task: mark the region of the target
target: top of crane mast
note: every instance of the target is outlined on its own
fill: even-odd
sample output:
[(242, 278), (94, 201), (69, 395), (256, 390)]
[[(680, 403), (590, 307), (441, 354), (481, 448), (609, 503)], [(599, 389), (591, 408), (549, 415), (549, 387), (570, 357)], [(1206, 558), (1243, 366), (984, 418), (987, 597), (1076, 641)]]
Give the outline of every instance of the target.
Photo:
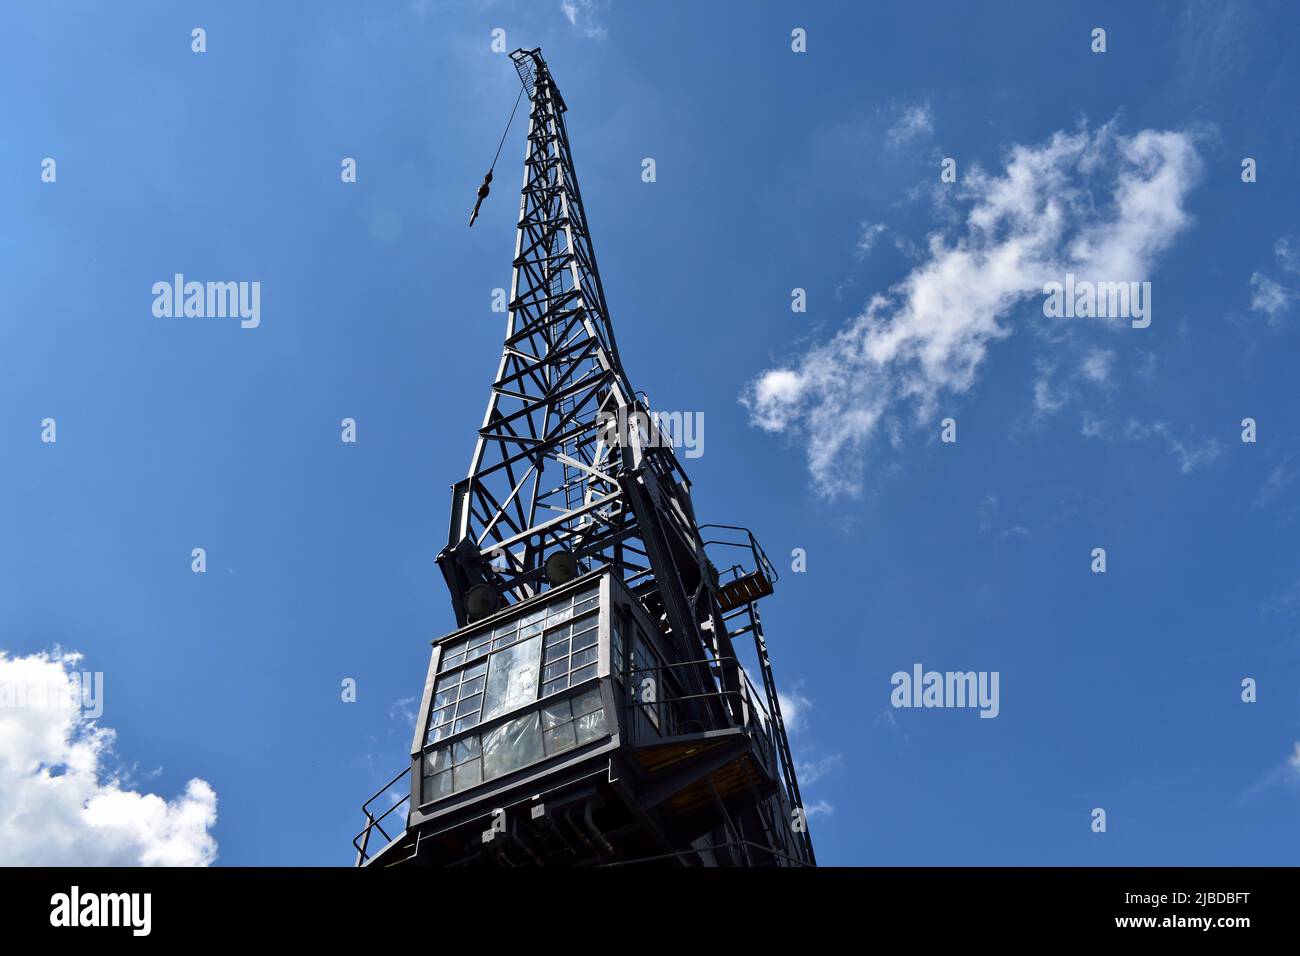
[[(526, 93), (531, 98), (534, 94), (535, 83), (539, 77), (550, 78), (547, 66), (539, 48), (528, 50), (520, 48), (510, 54)], [(562, 113), (566, 111), (567, 107), (552, 80), (551, 85), (557, 111)]]

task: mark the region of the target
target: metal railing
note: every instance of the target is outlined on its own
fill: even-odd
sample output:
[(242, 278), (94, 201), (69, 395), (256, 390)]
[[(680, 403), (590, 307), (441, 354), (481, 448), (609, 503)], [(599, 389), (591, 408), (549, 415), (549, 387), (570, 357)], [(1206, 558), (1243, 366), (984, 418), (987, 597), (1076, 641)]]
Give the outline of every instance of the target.
[[(357, 852), (356, 866), (363, 866), (370, 858), (367, 852), (372, 831), (377, 829), (384, 838), (383, 847), (388, 846), (396, 836), (389, 834), (381, 822), (410, 800), (410, 788), (406, 788), (403, 797), (399, 800), (392, 802), (390, 807), (375, 817), (370, 805), (389, 792), (394, 786), (412, 772), (409, 765), (368, 799), (363, 805), (362, 809), (367, 821), (365, 826), (353, 839), (353, 845)], [(395, 825), (396, 821), (390, 821), (390, 825), (396, 832), (397, 837), (406, 831), (405, 815), (402, 815), (400, 829)]]
[[(629, 669), (627, 673), (629, 696), (627, 703), (634, 713), (641, 712), (657, 730), (653, 737), (673, 737), (689, 731), (685, 725), (694, 721), (684, 717), (684, 712), (693, 709), (693, 702), (721, 701), (728, 712), (741, 715), (740, 726), (755, 733), (765, 769), (774, 771), (773, 760), (772, 719), (762, 701), (762, 696), (751, 680), (746, 670), (736, 657), (702, 659)], [(670, 673), (678, 670), (697, 675), (703, 671), (709, 684), (705, 689), (690, 693), (679, 691), (667, 692), (685, 684)], [(733, 666), (740, 679), (739, 688), (729, 689), (724, 686), (722, 672), (724, 665)], [(644, 699), (646, 674), (653, 680), (653, 699)], [(636, 725), (629, 722), (634, 744), (642, 742), (636, 738)], [(652, 708), (657, 717), (657, 721), (648, 716)], [(700, 730), (717, 729), (700, 726)]]
[[(742, 558), (730, 566), (718, 570), (718, 584), (723, 585), (755, 572), (761, 573), (771, 585), (778, 581), (778, 574), (751, 530), (742, 527), (720, 524), (706, 524), (698, 526), (702, 536), (708, 531), (716, 532), (720, 536), (715, 538), (706, 538), (703, 542), (707, 553), (710, 546), (746, 550), (750, 552), (751, 558), (747, 564)], [(723, 575), (730, 575), (729, 579)]]

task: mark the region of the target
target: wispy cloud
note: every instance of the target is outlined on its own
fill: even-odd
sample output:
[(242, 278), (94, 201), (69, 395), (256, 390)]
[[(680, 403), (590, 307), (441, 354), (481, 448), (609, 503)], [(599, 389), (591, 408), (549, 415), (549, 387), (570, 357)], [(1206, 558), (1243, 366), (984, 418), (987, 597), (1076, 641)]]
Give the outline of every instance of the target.
[[(1286, 317), (1300, 299), (1300, 291), (1286, 286), (1257, 269), (1250, 277), (1250, 303), (1252, 311), (1267, 316), (1268, 324), (1274, 328), (1284, 324)], [(1300, 274), (1300, 240), (1293, 236), (1286, 236), (1278, 239), (1273, 246), (1276, 264), (1286, 272)]]
[(885, 294), (877, 294), (831, 340), (759, 375), (741, 394), (753, 424), (768, 431), (800, 433), (806, 440), (808, 465), (815, 489), (826, 498), (860, 492), (865, 452), (883, 419), (903, 408), (920, 424), (931, 419), (942, 396), (970, 390), (990, 346), (1013, 331), (1004, 321), (1015, 308), (1070, 271), (1080, 279), (1133, 281), (1147, 278), (1155, 260), (1192, 221), (1184, 204), (1201, 166), (1190, 134), (1147, 129), (1132, 136), (1119, 135), (1112, 122), (1094, 131), (1057, 132), (1045, 144), (1013, 147), (999, 176), (972, 168), (959, 195), (971, 205), (961, 234), (951, 239), (939, 231), (929, 237), (928, 256)]
[(809, 712), (813, 705), (812, 700), (802, 693), (802, 682), (796, 682), (787, 692), (778, 692), (778, 701), (781, 711), (783, 722), (788, 732), (794, 733), (803, 728)]
[(1291, 485), (1296, 476), (1295, 470), (1290, 467), (1292, 459), (1288, 457), (1276, 465), (1270, 472), (1257, 494), (1252, 504), (1252, 510), (1261, 510), (1267, 508), (1285, 489)]
[(873, 249), (879, 236), (885, 232), (887, 227), (882, 223), (871, 223), (863, 222), (860, 227), (859, 239), (855, 247), (855, 252), (858, 258), (865, 258)]
[(803, 786), (811, 786), (838, 767), (842, 762), (842, 753), (832, 753), (807, 762), (796, 761), (796, 770), (799, 783)]
[(602, 19), (608, 5), (604, 0), (561, 0), (560, 6), (562, 12), (570, 24), (585, 36), (592, 39), (604, 39), (608, 33)]
[(409, 729), (414, 727), (417, 717), (416, 707), (419, 699), (413, 696), (396, 699), (389, 707), (389, 719), (399, 725), (399, 729)]
[(809, 818), (820, 815), (830, 816), (834, 815), (835, 809), (833, 805), (824, 800), (818, 800), (806, 807), (806, 816)]
[(1296, 274), (1300, 274), (1300, 237), (1288, 236), (1277, 239), (1274, 248), (1275, 256), (1279, 264), (1284, 270)]
[(1033, 408), (1035, 417), (1051, 416), (1064, 407), (1068, 399), (1068, 392), (1054, 385), (1053, 378), (1056, 366), (1045, 362), (1038, 362), (1037, 373), (1032, 385), (1033, 399)]
[(1222, 446), (1216, 437), (1198, 438), (1193, 427), (1187, 428), (1185, 437), (1181, 437), (1169, 423), (1161, 421), (1146, 423), (1130, 418), (1125, 424), (1121, 433), (1122, 437), (1130, 441), (1163, 440), (1170, 453), (1178, 461), (1180, 473), (1188, 474), (1210, 463), (1222, 453)]
[(1029, 533), (1029, 529), (1019, 522), (1008, 523), (1001, 518), (1001, 506), (998, 496), (991, 494), (982, 499), (977, 509), (977, 523), (981, 535), (993, 538), (998, 541), (1004, 541), (1010, 538), (1023, 536)]
[(1275, 787), (1282, 786), (1294, 789), (1300, 789), (1300, 741), (1293, 742), (1293, 750), (1282, 763), (1274, 767), (1248, 789), (1242, 797), (1243, 801), (1253, 800)]
[(1086, 380), (1098, 385), (1105, 385), (1109, 383), (1115, 358), (1114, 351), (1097, 348), (1092, 348), (1085, 354), (1079, 368)]
[(1276, 326), (1281, 324), (1297, 299), (1297, 293), (1257, 270), (1250, 278), (1251, 298), (1251, 310), (1266, 315), (1270, 325)]
[(933, 131), (933, 116), (928, 102), (908, 105), (896, 108), (899, 116), (886, 133), (886, 141), (891, 148), (900, 148)]

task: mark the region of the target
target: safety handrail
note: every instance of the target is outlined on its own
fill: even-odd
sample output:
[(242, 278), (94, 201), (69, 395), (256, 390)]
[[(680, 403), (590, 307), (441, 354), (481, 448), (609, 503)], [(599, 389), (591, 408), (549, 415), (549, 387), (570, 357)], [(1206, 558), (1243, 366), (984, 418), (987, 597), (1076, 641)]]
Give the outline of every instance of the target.
[(723, 524), (706, 524), (698, 526), (702, 536), (707, 529), (714, 529), (738, 532), (744, 535), (745, 540), (738, 541), (720, 537), (702, 540), (706, 549), (712, 545), (750, 550), (753, 558), (753, 567), (738, 563), (726, 569), (723, 573), (732, 573), (735, 579), (755, 571), (760, 573), (773, 585), (778, 579), (778, 574), (752, 532), (748, 528)]
[[(765, 751), (772, 752), (772, 718), (764, 704), (758, 690), (736, 657), (717, 657), (628, 669), (629, 684), (634, 690), (630, 705), (643, 709), (658, 705), (705, 699), (738, 700), (746, 728), (753, 727), (761, 732)], [(729, 689), (719, 686), (701, 693), (685, 693), (674, 696), (662, 696), (661, 689), (669, 685), (657, 676), (659, 671), (670, 671), (676, 668), (694, 668), (702, 665), (711, 670), (720, 670), (724, 663), (735, 664), (742, 682), (739, 689)], [(636, 674), (656, 673), (654, 700), (642, 700), (634, 689), (640, 686)]]
[[(355, 836), (352, 842), (357, 854), (356, 866), (362, 866), (370, 859), (367, 850), (372, 829), (378, 829), (384, 838), (384, 845), (387, 846), (394, 838), (383, 826), (381, 821), (410, 800), (410, 792), (408, 788), (401, 800), (393, 802), (391, 806), (377, 817), (371, 812), (371, 804), (386, 793), (412, 771), (409, 765), (372, 795), (362, 806), (362, 810), (367, 820), (366, 826)], [(405, 822), (401, 829), (405, 831)]]

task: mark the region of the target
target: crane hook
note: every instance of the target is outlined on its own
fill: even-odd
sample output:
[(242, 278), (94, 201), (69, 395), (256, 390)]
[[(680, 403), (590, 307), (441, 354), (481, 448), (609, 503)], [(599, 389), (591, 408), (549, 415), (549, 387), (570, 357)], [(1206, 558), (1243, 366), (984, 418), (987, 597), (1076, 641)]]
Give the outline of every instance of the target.
[(489, 195), (491, 182), (493, 177), (493, 173), (490, 169), (485, 176), (484, 180), (477, 192), (477, 200), (475, 204), (469, 220), (469, 226), (472, 227), (478, 216), (481, 205), (484, 199)]

